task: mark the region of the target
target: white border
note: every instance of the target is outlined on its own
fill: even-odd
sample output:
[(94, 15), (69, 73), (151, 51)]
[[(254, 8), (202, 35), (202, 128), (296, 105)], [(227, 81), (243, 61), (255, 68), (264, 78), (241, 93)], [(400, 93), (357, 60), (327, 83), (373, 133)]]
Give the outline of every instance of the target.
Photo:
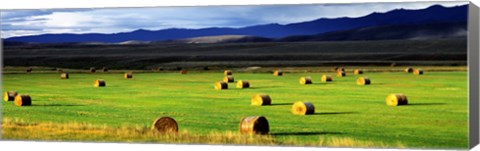
[[(432, 2), (427, 0), (344, 0), (340, 1), (336, 0), (256, 0), (227, 1), (217, 0), (200, 0), (202, 1), (188, 0), (163, 1), (157, 0), (1, 0), (0, 5), (0, 9), (39, 9), (62, 8), (93, 8), (116, 7), (143, 7), (166, 6), (190, 6), (225, 5), (249, 5), (272, 4), (310, 4), (315, 3), (319, 4), (330, 3), (342, 3), (387, 2)], [(0, 150), (29, 150), (67, 151), (103, 150), (114, 150), (118, 151), (129, 150), (163, 150), (167, 151), (172, 150), (206, 150), (210, 151), (215, 150), (229, 151), (260, 150), (269, 151), (273, 150), (290, 151), (316, 151), (320, 150), (324, 151), (337, 150), (371, 150), (373, 149), (343, 148), (306, 147), (281, 147), (263, 146), (259, 147), (253, 146), (232, 146), (210, 145), (176, 145), (154, 144), (139, 144), (117, 143), (92, 143), (70, 142), (60, 142), (8, 141), (0, 141)], [(465, 1), (463, 0), (433, 0), (438, 2), (445, 1)], [(401, 150), (399, 149), (374, 149), (377, 150)], [(478, 146), (473, 149), (480, 151), (480, 147)], [(472, 3), (479, 4), (476, 0), (472, 0)]]

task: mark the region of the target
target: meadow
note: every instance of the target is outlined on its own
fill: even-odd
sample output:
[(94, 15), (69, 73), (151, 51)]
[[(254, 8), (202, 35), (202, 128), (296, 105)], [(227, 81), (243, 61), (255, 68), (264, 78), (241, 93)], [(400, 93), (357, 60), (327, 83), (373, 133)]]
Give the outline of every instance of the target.
[[(390, 71), (378, 71), (368, 68), (363, 75), (353, 75), (352, 68), (347, 67), (347, 77), (338, 77), (331, 70), (313, 70), (302, 72), (285, 72), (283, 76), (276, 77), (267, 72), (243, 72), (243, 70), (232, 69), (235, 80), (249, 80), (252, 88), (242, 89), (235, 88), (235, 83), (229, 83), (229, 90), (213, 90), (214, 83), (223, 79), (223, 70), (205, 72), (201, 71), (190, 71), (187, 75), (176, 72), (133, 72), (133, 79), (123, 79), (123, 71), (115, 71), (91, 73), (72, 72), (69, 79), (60, 79), (60, 74), (52, 72), (24, 73), (19, 74), (3, 73), (3, 91), (14, 90), (21, 94), (29, 94), (32, 99), (32, 106), (17, 107), (11, 102), (2, 102), (2, 139), (13, 140), (38, 140), (61, 141), (165, 143), (226, 144), (308, 146), (367, 147), (402, 148), (449, 148), (466, 149), (468, 145), (468, 92), (466, 67), (451, 67), (458, 70), (442, 70), (436, 67), (424, 67), (425, 75), (417, 75), (402, 72), (403, 66)], [(244, 116), (266, 116), (270, 126), (270, 134), (265, 136), (252, 136), (240, 135), (239, 130), (240, 121)], [(179, 135), (160, 135), (150, 130), (153, 121), (160, 116), (169, 116), (175, 119), (179, 126)], [(289, 111), (295, 101), (305, 101), (313, 103), (315, 107), (315, 115), (294, 115)], [(404, 93), (408, 98), (408, 105), (394, 107), (385, 105), (385, 98), (392, 93)], [(260, 93), (268, 94), (272, 99), (272, 105), (264, 106), (251, 106), (250, 101), (252, 96)], [(370, 77), (372, 85), (360, 86), (355, 83), (356, 79), (362, 76)], [(303, 76), (311, 76), (313, 81), (312, 85), (299, 85), (299, 78)], [(332, 75), (334, 81), (326, 84), (319, 81), (323, 74)], [(95, 79), (105, 79), (106, 87), (92, 87)]]

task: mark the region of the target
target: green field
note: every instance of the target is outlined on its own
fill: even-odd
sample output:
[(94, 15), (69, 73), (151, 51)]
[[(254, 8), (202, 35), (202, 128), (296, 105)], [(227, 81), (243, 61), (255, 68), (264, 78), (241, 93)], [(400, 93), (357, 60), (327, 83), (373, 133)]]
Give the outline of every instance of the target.
[[(21, 94), (29, 94), (32, 99), (32, 106), (20, 107), (14, 106), (13, 102), (2, 102), (3, 126), (2, 139), (22, 140), (99, 141), (130, 142), (180, 143), (218, 143), (276, 145), (302, 145), (391, 147), (414, 148), (457, 148), (466, 149), (468, 145), (468, 125), (467, 71), (426, 71), (424, 75), (416, 75), (399, 72), (367, 72), (363, 75), (372, 79), (372, 84), (367, 86), (356, 85), (355, 81), (359, 76), (348, 72), (346, 77), (336, 77), (333, 72), (299, 73), (286, 73), (280, 77), (275, 77), (270, 73), (244, 73), (234, 71), (235, 80), (249, 80), (252, 88), (244, 89), (236, 89), (234, 83), (229, 83), (229, 90), (213, 90), (214, 82), (224, 79), (222, 71), (205, 73), (192, 71), (185, 75), (177, 73), (134, 73), (133, 79), (124, 79), (122, 73), (72, 73), (69, 80), (61, 80), (59, 73), (3, 74), (3, 91), (15, 90)], [(270, 136), (242, 136), (238, 134), (240, 121), (243, 117), (263, 115), (268, 119), (270, 126)], [(162, 116), (171, 116), (179, 123), (180, 136), (165, 137), (152, 134), (148, 130), (154, 120)], [(294, 115), (290, 112), (291, 106), (294, 101), (306, 101), (315, 104), (315, 114), (306, 116)], [(409, 105), (393, 107), (385, 105), (385, 99), (389, 93), (403, 93), (408, 97)], [(250, 98), (257, 93), (268, 93), (272, 99), (272, 106), (250, 106)], [(300, 85), (297, 80), (303, 76), (312, 76), (313, 85)], [(92, 86), (95, 79), (105, 79), (107, 87), (97, 88)], [(334, 80), (330, 83), (320, 83), (321, 74), (332, 75)], [(209, 136), (220, 140), (208, 140)], [(77, 129), (69, 129), (69, 125)]]

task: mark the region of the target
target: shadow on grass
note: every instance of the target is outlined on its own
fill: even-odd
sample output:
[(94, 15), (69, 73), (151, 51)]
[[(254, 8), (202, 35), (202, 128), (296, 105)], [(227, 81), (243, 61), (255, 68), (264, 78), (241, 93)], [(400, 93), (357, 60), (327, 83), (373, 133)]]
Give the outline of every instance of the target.
[(354, 114), (359, 112), (321, 112), (319, 113), (315, 113), (311, 115), (328, 115), (343, 114)]
[(342, 134), (344, 133), (336, 132), (281, 132), (279, 133), (270, 133), (270, 135), (275, 136), (303, 136), (318, 135), (322, 135), (335, 134), (333, 135), (338, 134)]
[(444, 105), (447, 103), (410, 103), (406, 105), (409, 106), (416, 106), (431, 105)]
[(275, 104), (265, 105), (268, 106), (274, 106), (287, 105), (293, 105), (293, 103), (273, 103)]
[(30, 106), (84, 106), (86, 105), (82, 105), (70, 104), (33, 104)]

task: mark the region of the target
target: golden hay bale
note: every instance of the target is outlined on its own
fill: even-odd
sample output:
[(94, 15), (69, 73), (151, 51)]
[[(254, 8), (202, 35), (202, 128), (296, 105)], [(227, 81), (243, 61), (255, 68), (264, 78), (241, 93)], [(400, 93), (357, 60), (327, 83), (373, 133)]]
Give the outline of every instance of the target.
[(102, 79), (99, 79), (94, 81), (94, 86), (97, 87), (105, 87), (106, 86), (106, 82)]
[(89, 69), (91, 73), (92, 73), (96, 72), (96, 68), (94, 67), (92, 67)]
[(333, 78), (329, 75), (324, 75), (321, 77), (321, 81), (324, 82), (329, 82), (333, 81)]
[(240, 133), (243, 134), (250, 134), (250, 135), (254, 134), (258, 134), (265, 135), (269, 133), (269, 125), (267, 119), (263, 116), (250, 116), (242, 119), (240, 123)]
[(292, 107), (291, 111), (293, 114), (300, 115), (313, 114), (315, 111), (315, 109), (312, 103), (307, 102), (303, 102), (300, 101), (296, 102), (295, 102)]
[(178, 132), (178, 127), (177, 123), (174, 119), (170, 117), (165, 116), (160, 118), (159, 118), (154, 121), (152, 127), (152, 129), (163, 134), (176, 133)]
[(404, 70), (406, 73), (410, 73), (413, 72), (413, 68), (409, 67)]
[(215, 89), (217, 90), (228, 89), (228, 84), (225, 82), (223, 81), (219, 81), (221, 82), (216, 82), (214, 86)]
[(271, 99), (269, 95), (265, 94), (259, 94), (252, 96), (251, 103), (251, 105), (258, 106), (267, 105), (271, 105)]
[(341, 70), (337, 71), (337, 77), (342, 77), (346, 76), (346, 75), (345, 71), (339, 71)]
[(363, 70), (359, 69), (355, 69), (354, 72), (355, 75), (362, 74), (363, 74)]
[(389, 106), (405, 105), (409, 104), (408, 103), (407, 97), (403, 94), (399, 94), (401, 93), (397, 94), (391, 94), (387, 96), (386, 100), (386, 104)]
[(60, 79), (69, 79), (69, 74), (67, 73), (62, 73), (60, 77), (62, 78)]
[(183, 69), (179, 71), (181, 72), (179, 73), (183, 74), (187, 74), (188, 72), (188, 70)]
[(108, 72), (108, 68), (106, 67), (104, 67), (102, 68), (103, 72)]
[(13, 91), (8, 91), (4, 93), (4, 101), (14, 101), (15, 97), (19, 94), (17, 92)]
[(339, 71), (345, 71), (345, 69), (341, 67), (336, 67), (335, 66), (334, 71), (338, 72)]
[(367, 77), (359, 77), (356, 82), (358, 86), (359, 85), (367, 85), (371, 84), (371, 82), (369, 78)]
[(31, 99), (29, 95), (27, 94), (23, 95), (17, 95), (14, 100), (14, 104), (17, 106), (30, 106), (31, 104)]
[(275, 70), (273, 74), (275, 76), (282, 76), (283, 74), (282, 70)]
[(312, 84), (312, 80), (311, 77), (301, 77), (299, 81), (299, 83), (303, 85), (308, 84)]
[(233, 74), (231, 70), (225, 70), (224, 73), (225, 76), (232, 75)]
[(229, 83), (234, 82), (234, 77), (232, 76), (225, 76), (223, 80), (225, 82)]
[(249, 88), (250, 86), (249, 82), (245, 80), (239, 80), (236, 85), (237, 88)]
[(124, 73), (124, 77), (125, 79), (129, 79), (133, 77), (133, 73), (129, 72), (128, 73)]
[(423, 74), (423, 70), (421, 69), (415, 69), (413, 73), (416, 75), (422, 75)]

